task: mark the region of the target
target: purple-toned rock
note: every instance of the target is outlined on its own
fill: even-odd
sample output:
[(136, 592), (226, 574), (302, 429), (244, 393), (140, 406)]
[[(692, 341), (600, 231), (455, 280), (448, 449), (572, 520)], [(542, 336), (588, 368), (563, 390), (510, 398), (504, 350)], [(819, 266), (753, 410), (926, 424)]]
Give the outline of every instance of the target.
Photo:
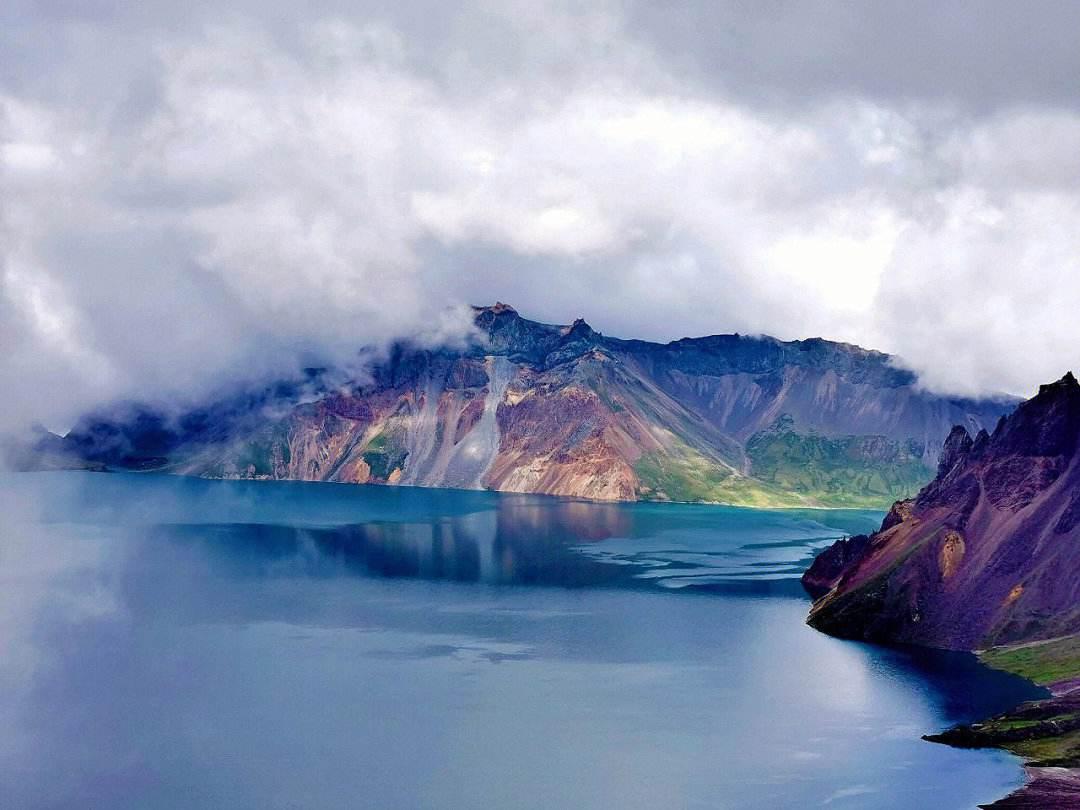
[(1080, 385), (1070, 372), (1056, 383), (1042, 386), (1038, 394), (1000, 422), (992, 434), (972, 436), (962, 427), (953, 428), (941, 453), (937, 477), (899, 511), (896, 507), (857, 555), (835, 546), (825, 552), (812, 584), (820, 595), (810, 611), (809, 624), (836, 636), (965, 650), (1080, 633), (1080, 452)]
[(870, 543), (870, 537), (866, 535), (857, 535), (851, 537), (840, 539), (820, 553), (802, 577), (802, 584), (809, 594), (816, 599), (824, 595), (834, 588), (845, 571), (852, 567), (865, 553)]
[(1029, 781), (1024, 787), (1005, 798), (991, 804), (980, 806), (988, 810), (1075, 810), (1080, 807), (1080, 772), (1075, 769), (1057, 768), (1028, 767), (1026, 770)]

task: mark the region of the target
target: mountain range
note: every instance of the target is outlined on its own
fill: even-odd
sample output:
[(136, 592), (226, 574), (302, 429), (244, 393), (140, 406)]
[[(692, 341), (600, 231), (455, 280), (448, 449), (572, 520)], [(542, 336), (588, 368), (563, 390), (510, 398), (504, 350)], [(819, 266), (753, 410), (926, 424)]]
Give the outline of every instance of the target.
[(37, 442), (36, 464), (163, 471), (204, 477), (293, 479), (489, 489), (613, 500), (639, 499), (714, 502), (764, 506), (883, 506), (917, 491), (933, 474), (943, 441), (955, 423), (975, 432), (993, 425), (1016, 404), (1008, 398), (965, 399), (939, 396), (921, 389), (914, 374), (898, 366), (890, 355), (818, 338), (786, 342), (769, 337), (729, 334), (659, 343), (605, 337), (580, 319), (569, 325), (549, 325), (523, 318), (511, 306), (474, 307), (475, 334), (464, 348), (430, 348), (406, 341), (397, 343), (363, 375), (343, 377), (340, 369), (308, 369), (295, 378), (239, 390), (187, 410), (128, 401), (86, 414), (65, 437), (46, 435)]

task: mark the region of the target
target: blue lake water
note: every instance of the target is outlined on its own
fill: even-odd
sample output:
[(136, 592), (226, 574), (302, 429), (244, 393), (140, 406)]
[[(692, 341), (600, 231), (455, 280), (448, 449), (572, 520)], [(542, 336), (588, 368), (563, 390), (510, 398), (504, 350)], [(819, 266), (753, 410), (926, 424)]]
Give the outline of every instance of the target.
[(902, 652), (835, 640), (805, 627), (807, 600), (796, 579), (817, 550), (843, 534), (872, 529), (881, 514), (849, 511), (766, 511), (690, 505), (606, 504), (493, 493), (270, 482), (214, 482), (163, 476), (41, 473), (0, 477), (0, 806), (23, 808), (808, 808), (971, 808), (1007, 793), (1022, 777), (1017, 759), (996, 751), (960, 751), (922, 741), (920, 734), (1013, 705), (1033, 692), (1021, 681), (980, 667), (971, 656)]

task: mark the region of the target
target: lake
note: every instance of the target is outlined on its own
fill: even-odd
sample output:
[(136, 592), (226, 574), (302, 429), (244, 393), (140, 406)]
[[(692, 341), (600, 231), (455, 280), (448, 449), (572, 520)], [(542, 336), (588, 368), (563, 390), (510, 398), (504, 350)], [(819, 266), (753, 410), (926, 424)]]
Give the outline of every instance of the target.
[(1000, 797), (1022, 781), (1018, 759), (997, 751), (960, 751), (922, 741), (919, 735), (1009, 707), (1037, 692), (1018, 679), (983, 668), (970, 656), (896, 651), (832, 639), (804, 626), (809, 601), (797, 581), (816, 551), (844, 534), (875, 529), (881, 514), (863, 511), (771, 511), (675, 504), (611, 504), (482, 492), (275, 482), (207, 481), (166, 476), (61, 472), (0, 476), (0, 806), (24, 808), (771, 808), (966, 808)]

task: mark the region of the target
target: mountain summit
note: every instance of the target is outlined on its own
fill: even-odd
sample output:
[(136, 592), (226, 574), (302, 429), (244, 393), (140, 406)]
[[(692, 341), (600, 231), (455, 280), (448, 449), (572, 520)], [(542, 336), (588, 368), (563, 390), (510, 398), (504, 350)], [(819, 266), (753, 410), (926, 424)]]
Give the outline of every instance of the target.
[(655, 343), (606, 337), (581, 319), (564, 326), (529, 321), (507, 304), (473, 308), (476, 338), (465, 350), (432, 349), (401, 342), (362, 380), (344, 381), (332, 370), (309, 370), (303, 377), (237, 393), (174, 417), (152, 406), (123, 404), (86, 416), (63, 441), (62, 451), (80, 463), (213, 477), (274, 478), (477, 488), (622, 500), (655, 499), (770, 505), (885, 505), (918, 489), (931, 476), (950, 425), (962, 423), (977, 431), (1012, 409), (1011, 401), (950, 399), (920, 390), (912, 373), (896, 366), (888, 355), (818, 338), (792, 342), (733, 334)]

